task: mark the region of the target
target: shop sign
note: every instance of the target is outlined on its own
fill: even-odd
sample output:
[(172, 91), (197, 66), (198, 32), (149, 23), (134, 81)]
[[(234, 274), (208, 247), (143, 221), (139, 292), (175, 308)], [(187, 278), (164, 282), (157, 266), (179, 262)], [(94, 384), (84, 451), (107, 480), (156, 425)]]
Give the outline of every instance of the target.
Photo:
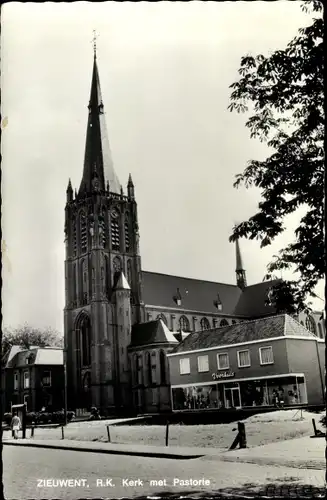
[(216, 380), (228, 378), (233, 378), (235, 375), (235, 373), (231, 371), (226, 371), (224, 372), (217, 372), (212, 374), (213, 381), (214, 380)]

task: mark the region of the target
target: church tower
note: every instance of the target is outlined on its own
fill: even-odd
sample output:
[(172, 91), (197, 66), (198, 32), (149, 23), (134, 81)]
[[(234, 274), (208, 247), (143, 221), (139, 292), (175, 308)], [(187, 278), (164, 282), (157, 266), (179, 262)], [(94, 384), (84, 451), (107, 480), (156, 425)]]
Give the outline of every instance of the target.
[[(141, 285), (141, 262), (139, 252), (139, 230), (133, 180), (129, 175), (126, 195), (113, 168), (105, 122), (104, 106), (102, 100), (96, 54), (94, 49), (93, 71), (90, 94), (83, 174), (78, 191), (74, 192), (70, 179), (66, 190), (65, 231), (66, 257), (65, 264), (65, 289), (66, 293), (65, 316), (65, 341), (67, 369), (68, 406), (74, 408), (88, 408), (93, 405), (104, 410), (115, 411), (129, 404), (127, 400), (129, 375), (127, 348), (130, 342), (130, 332), (132, 324), (144, 321), (145, 316)], [(126, 386), (123, 398), (121, 389), (121, 382)]]
[(240, 248), (239, 241), (237, 238), (235, 242), (236, 248), (236, 275), (237, 285), (242, 291), (247, 286), (246, 273), (243, 265), (241, 253)]

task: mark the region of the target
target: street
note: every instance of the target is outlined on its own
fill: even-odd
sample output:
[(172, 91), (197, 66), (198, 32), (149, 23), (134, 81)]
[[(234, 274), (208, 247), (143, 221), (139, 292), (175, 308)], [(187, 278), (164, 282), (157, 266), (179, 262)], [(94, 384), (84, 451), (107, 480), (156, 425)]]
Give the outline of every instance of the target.
[[(245, 492), (251, 493), (254, 486), (260, 485), (263, 490), (272, 485), (279, 487), (302, 484), (315, 486), (314, 495), (318, 499), (316, 487), (324, 487), (324, 471), (301, 470), (282, 467), (260, 466), (252, 464), (224, 462), (210, 459), (173, 460), (116, 455), (10, 446), (3, 446), (4, 491), (6, 500), (44, 499), (115, 498), (141, 498), (147, 495), (156, 496), (166, 496), (173, 493), (206, 498), (219, 490), (240, 495)], [(286, 499), (290, 496), (289, 490), (283, 490)]]

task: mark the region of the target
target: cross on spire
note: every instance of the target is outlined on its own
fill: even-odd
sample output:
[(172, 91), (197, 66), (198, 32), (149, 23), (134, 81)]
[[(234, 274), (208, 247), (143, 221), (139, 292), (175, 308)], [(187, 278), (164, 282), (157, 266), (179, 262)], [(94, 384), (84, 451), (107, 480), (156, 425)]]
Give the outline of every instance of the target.
[(96, 41), (99, 36), (99, 35), (96, 34), (96, 30), (93, 30), (93, 39), (90, 41), (93, 43), (94, 57), (96, 57)]

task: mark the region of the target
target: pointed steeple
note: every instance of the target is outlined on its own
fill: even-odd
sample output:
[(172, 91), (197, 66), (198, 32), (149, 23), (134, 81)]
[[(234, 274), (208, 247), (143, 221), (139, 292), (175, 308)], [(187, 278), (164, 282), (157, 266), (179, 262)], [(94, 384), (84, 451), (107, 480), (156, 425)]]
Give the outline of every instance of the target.
[(243, 290), (247, 285), (246, 274), (245, 270), (244, 270), (241, 252), (240, 248), (239, 241), (237, 238), (235, 242), (236, 254), (236, 272), (237, 286)]
[(129, 175), (127, 187), (127, 192), (129, 199), (133, 200), (135, 199), (134, 184), (132, 180), (132, 177), (130, 173)]
[(105, 191), (108, 181), (112, 192), (120, 194), (121, 190), (121, 186), (114, 170), (109, 144), (105, 121), (104, 109), (101, 92), (96, 53), (96, 49), (94, 46), (94, 56), (90, 98), (88, 107), (89, 111), (86, 138), (84, 165), (83, 175), (79, 191), (79, 195), (83, 192), (86, 186), (86, 192), (90, 193), (94, 191)]
[(71, 182), (71, 179), (69, 178), (68, 186), (67, 187), (66, 194), (67, 202), (69, 202), (73, 200), (73, 190)]

